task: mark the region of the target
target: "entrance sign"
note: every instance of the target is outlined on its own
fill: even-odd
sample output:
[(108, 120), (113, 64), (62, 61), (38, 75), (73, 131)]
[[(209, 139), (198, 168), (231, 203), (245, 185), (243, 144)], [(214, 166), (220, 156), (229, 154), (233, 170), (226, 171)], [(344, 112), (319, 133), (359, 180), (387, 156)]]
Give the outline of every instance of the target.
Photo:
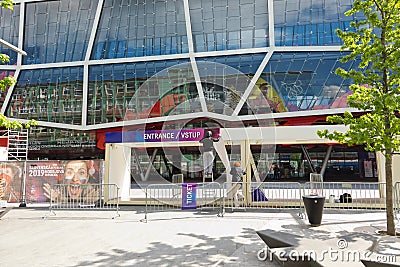
[(188, 129), (186, 130), (154, 130), (142, 132), (140, 134), (144, 141), (147, 142), (152, 142), (185, 141), (198, 141), (202, 139), (204, 134), (204, 130), (202, 129)]
[(197, 207), (196, 202), (197, 188), (197, 184), (195, 183), (185, 183), (183, 184), (182, 185), (182, 210), (196, 209)]
[[(152, 130), (138, 131), (116, 132), (106, 132), (106, 143), (141, 142), (165, 142), (188, 141), (200, 141), (204, 136), (205, 129), (192, 129), (170, 130)], [(212, 129), (213, 135), (219, 135), (220, 129)]]

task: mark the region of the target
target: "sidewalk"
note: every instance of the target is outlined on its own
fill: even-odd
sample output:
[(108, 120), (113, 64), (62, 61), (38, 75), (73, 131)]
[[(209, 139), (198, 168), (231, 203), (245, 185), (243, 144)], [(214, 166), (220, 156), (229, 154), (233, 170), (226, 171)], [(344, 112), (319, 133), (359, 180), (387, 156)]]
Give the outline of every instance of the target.
[[(111, 211), (57, 211), (56, 216), (42, 217), (48, 214), (48, 210), (41, 208), (13, 208), (0, 219), (0, 266), (149, 266), (280, 266), (275, 262), (257, 260), (257, 252), (264, 247), (264, 243), (255, 232), (265, 229), (293, 234), (315, 240), (315, 244), (324, 244), (324, 241), (356, 233), (366, 234), (380, 238), (375, 232), (385, 227), (385, 212), (333, 211), (325, 210), (321, 227), (310, 227), (307, 220), (299, 218), (297, 210), (272, 210), (225, 213), (224, 217), (218, 217), (214, 211), (181, 211), (152, 213), (148, 214), (148, 223), (142, 222), (144, 215), (142, 207), (122, 207), (119, 218), (111, 219), (116, 213)], [(400, 239), (392, 237), (380, 241), (374, 249), (377, 254), (396, 255), (400, 254)], [(360, 241), (348, 240), (349, 248), (356, 249)], [(396, 262), (400, 264), (399, 255)]]

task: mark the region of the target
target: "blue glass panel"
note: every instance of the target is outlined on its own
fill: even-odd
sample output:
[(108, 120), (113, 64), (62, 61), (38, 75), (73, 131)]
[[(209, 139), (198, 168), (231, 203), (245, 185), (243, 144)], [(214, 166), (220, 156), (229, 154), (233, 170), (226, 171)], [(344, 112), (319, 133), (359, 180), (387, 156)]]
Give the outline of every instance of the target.
[(285, 28), (285, 45), (292, 46), (290, 45), (294, 45), (294, 27), (288, 26), (286, 27)]
[(126, 47), (126, 41), (123, 40), (123, 41), (118, 42), (118, 46), (116, 56), (117, 58), (121, 58), (125, 57)]
[[(241, 33), (241, 38), (240, 36), (241, 44), (241, 48), (249, 48), (253, 47), (253, 39), (255, 43), (256, 42), (257, 42), (256, 38), (253, 38), (253, 31), (251, 30), (243, 30)], [(258, 47), (265, 46), (265, 43), (261, 44), (263, 45), (257, 45)], [(254, 46), (256, 46), (255, 44)], [(265, 40), (265, 37), (264, 38)]]
[(161, 55), (182, 53), (182, 51), (188, 51), (188, 45), (186, 35), (186, 31), (183, 1), (169, 1), (165, 0), (141, 1), (134, 2), (122, 0), (117, 0), (111, 1), (107, 0), (104, 4), (94, 44), (101, 43), (109, 44), (115, 42), (119, 44), (122, 42), (128, 43), (128, 48), (123, 52), (118, 48), (118, 53), (113, 53), (99, 54), (93, 51), (91, 57), (93, 59), (106, 59), (123, 57)]
[(207, 47), (206, 47), (204, 39), (206, 37), (202, 34), (197, 34), (195, 35), (194, 36), (194, 45), (195, 47), (199, 47), (199, 49), (197, 49), (197, 52), (202, 52), (207, 51)]
[(308, 36), (310, 41), (310, 45), (319, 45), (319, 38), (318, 25), (310, 25), (312, 30), (309, 32)]
[[(226, 56), (216, 57), (196, 58), (197, 65), (205, 99), (206, 97), (208, 111), (218, 113), (229, 115), (234, 111), (238, 102), (237, 100), (239, 96), (241, 96), (250, 84), (251, 78), (254, 75), (265, 56), (265, 54), (255, 54), (253, 55), (246, 55)], [(249, 114), (247, 111), (242, 113), (242, 111), (238, 114)]]
[(182, 43), (181, 47), (182, 49), (182, 53), (188, 53), (189, 51), (188, 44), (187, 46), (188, 42), (187, 36), (182, 36), (181, 39), (181, 43)]
[(345, 29), (345, 24), (358, 19), (354, 16), (345, 17), (344, 12), (351, 8), (352, 1), (344, 2), (340, 0), (322, 0), (318, 1), (310, 0), (273, 0), (274, 5), (275, 37), (275, 42), (277, 46), (316, 45), (341, 45), (341, 40), (336, 36), (335, 32), (336, 28)]
[(264, 93), (274, 112), (280, 112), (319, 109), (324, 109), (346, 107), (348, 103), (341, 96), (345, 97), (349, 92), (349, 88), (350, 80), (346, 80), (341, 77), (334, 74), (335, 69), (339, 67), (349, 70), (356, 61), (343, 64), (339, 60), (344, 54), (337, 52), (311, 52), (309, 53), (300, 52), (296, 53), (275, 53), (271, 58), (261, 76), (262, 80), (268, 84), (269, 89)]
[(332, 29), (331, 27), (331, 29), (333, 34), (332, 37), (333, 40), (331, 41), (334, 43), (340, 43), (341, 41), (339, 37), (333, 32), (340, 27), (341, 24), (342, 26), (342, 23), (335, 23), (337, 22), (331, 24)]
[[(18, 35), (19, 21), (20, 5), (14, 5), (13, 11), (7, 9), (1, 8), (0, 9), (1, 26), (0, 29), (0, 37), (4, 40), (10, 43), (15, 46), (18, 46)], [(15, 65), (17, 61), (17, 53), (3, 45), (0, 45), (0, 53), (8, 55), (10, 60), (9, 62), (3, 64), (11, 65)]]
[(155, 38), (154, 45), (154, 55), (161, 55), (161, 38)]
[[(268, 41), (267, 37), (268, 35), (265, 29), (257, 29), (259, 30), (255, 30), (254, 35), (254, 47), (266, 47), (268, 45)], [(242, 39), (243, 41), (243, 38)]]
[(35, 119), (39, 121), (45, 121), (78, 125), (81, 124), (82, 112), (83, 74), (83, 67), (71, 67), (69, 68), (43, 69), (29, 70), (22, 70), (18, 78), (18, 81), (13, 91), (12, 99), (6, 112), (9, 117), (13, 117), (21, 119)]
[(153, 39), (148, 38), (150, 39), (145, 39), (145, 55), (148, 56), (149, 56), (153, 55), (153, 51), (154, 47), (153, 43)]
[[(197, 98), (197, 92), (193, 74), (191, 70), (191, 65), (188, 60), (170, 60), (168, 61), (163, 61), (121, 64), (91, 66), (89, 69), (88, 106), (88, 124), (93, 124), (133, 119), (171, 115), (171, 112), (178, 112), (178, 104), (181, 109), (182, 102), (178, 102), (174, 104), (170, 101), (176, 97), (188, 100)], [(183, 109), (179, 111), (181, 113), (192, 111)]]
[(135, 56), (135, 52), (136, 42), (135, 40), (130, 40), (126, 43), (128, 43), (127, 52), (127, 57), (133, 57)]
[[(204, 1), (189, 1), (189, 5), (193, 38), (195, 41), (194, 46), (196, 52), (209, 51), (231, 50), (235, 49), (259, 47), (267, 46), (268, 36), (264, 33), (268, 33), (268, 15), (267, 0), (244, 1), (234, 0), (230, 1), (222, 0), (206, 0)], [(211, 36), (214, 36), (214, 44), (207, 38)]]
[(177, 41), (175, 36), (172, 36), (171, 39), (171, 54), (173, 54), (177, 53)]
[(297, 35), (295, 39), (296, 41), (297, 39), (297, 41), (296, 45), (303, 46), (301, 45), (305, 45), (305, 25), (299, 25), (296, 27), (297, 31)]
[(230, 67), (237, 70), (237, 71), (245, 74), (250, 76), (254, 74), (261, 63), (265, 56), (265, 54), (255, 54), (251, 55), (243, 55), (229, 56), (217, 57), (197, 58), (196, 61), (199, 62), (213, 62), (229, 66)]
[[(26, 15), (24, 37), (24, 48), (28, 54), (23, 59), (24, 64), (33, 64), (63, 62), (75, 61), (84, 59), (87, 48), (90, 33), (92, 29), (94, 17), (96, 11), (98, 0), (86, 1), (88, 0), (63, 0), (61, 1), (47, 1), (26, 3)], [(95, 53), (100, 53), (96, 48)]]
[[(240, 32), (229, 32), (228, 35), (228, 49), (236, 49), (240, 48), (240, 38), (239, 36)], [(250, 41), (252, 39), (251, 37)]]
[(93, 50), (95, 54), (99, 56), (100, 58), (101, 56), (104, 52), (105, 50), (104, 45), (106, 44), (102, 43), (97, 43), (99, 44), (95, 45)]
[(116, 52), (117, 42), (115, 41), (113, 41), (109, 43), (108, 44), (107, 48), (108, 58), (114, 58), (115, 52)]
[(226, 33), (224, 32), (217, 32), (216, 35), (216, 42), (217, 50), (225, 50), (226, 48)]
[(317, 25), (318, 29), (318, 44), (323, 44), (324, 42), (326, 33), (324, 31), (324, 26), (323, 24), (319, 24)]

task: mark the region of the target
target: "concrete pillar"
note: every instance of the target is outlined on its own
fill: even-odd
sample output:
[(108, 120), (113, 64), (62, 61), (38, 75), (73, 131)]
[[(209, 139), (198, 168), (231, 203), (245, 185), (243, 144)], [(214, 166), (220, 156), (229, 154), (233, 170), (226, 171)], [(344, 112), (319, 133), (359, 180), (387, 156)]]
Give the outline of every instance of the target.
[(105, 171), (105, 183), (116, 184), (120, 189), (119, 194), (122, 201), (130, 199), (130, 187), (131, 183), (130, 176), (131, 165), (130, 167), (131, 147), (126, 147), (121, 144), (106, 144), (106, 151), (105, 160), (106, 164)]

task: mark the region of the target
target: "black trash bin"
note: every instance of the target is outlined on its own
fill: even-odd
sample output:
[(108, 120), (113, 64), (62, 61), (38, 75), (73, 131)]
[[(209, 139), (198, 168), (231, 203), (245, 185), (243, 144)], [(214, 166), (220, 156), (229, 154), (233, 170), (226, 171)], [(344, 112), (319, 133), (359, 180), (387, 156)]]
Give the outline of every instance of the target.
[(309, 222), (312, 226), (317, 226), (321, 225), (323, 210), (325, 200), (325, 196), (311, 195), (306, 195), (308, 196), (303, 196), (303, 200), (306, 212)]

